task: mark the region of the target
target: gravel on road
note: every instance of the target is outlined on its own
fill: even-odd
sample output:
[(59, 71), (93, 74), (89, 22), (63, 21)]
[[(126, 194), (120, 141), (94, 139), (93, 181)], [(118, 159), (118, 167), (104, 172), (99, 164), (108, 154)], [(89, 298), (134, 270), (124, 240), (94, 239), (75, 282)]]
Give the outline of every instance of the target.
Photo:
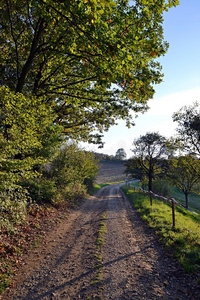
[[(102, 188), (97, 194), (86, 199), (81, 206), (74, 211), (47, 237), (46, 242), (32, 252), (25, 264), (21, 267), (14, 283), (14, 287), (7, 290), (2, 296), (4, 300), (9, 300), (70, 299), (105, 299), (160, 299), (173, 300), (177, 299), (192, 300), (200, 299), (200, 287), (196, 285), (195, 278), (191, 275), (186, 273), (161, 245), (156, 235), (142, 222), (137, 213), (120, 189), (120, 183)], [(99, 248), (97, 246), (98, 232), (103, 213), (106, 230), (103, 236), (104, 245)], [(100, 251), (101, 260), (101, 269), (97, 268), (96, 258)], [(95, 280), (99, 275), (99, 281)]]

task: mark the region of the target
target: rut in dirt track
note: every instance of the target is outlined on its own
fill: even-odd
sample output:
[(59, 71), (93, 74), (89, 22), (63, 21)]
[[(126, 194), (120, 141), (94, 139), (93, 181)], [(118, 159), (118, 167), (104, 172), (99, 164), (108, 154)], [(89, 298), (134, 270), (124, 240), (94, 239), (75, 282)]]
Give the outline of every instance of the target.
[[(16, 288), (6, 292), (3, 299), (32, 299), (36, 300), (43, 299), (155, 299), (199, 299), (200, 291), (195, 288), (191, 276), (186, 274), (164, 251), (159, 244), (156, 236), (143, 223), (127, 199), (123, 195), (118, 184), (101, 189), (97, 194), (84, 201), (80, 208), (71, 214), (65, 224), (63, 224), (49, 237), (47, 246), (34, 252), (23, 268), (15, 284)], [(104, 236), (105, 244), (101, 249), (102, 265), (100, 283), (93, 284), (99, 271), (96, 267), (95, 255), (97, 251), (96, 243), (99, 226), (103, 212), (107, 213), (105, 221), (107, 231)]]

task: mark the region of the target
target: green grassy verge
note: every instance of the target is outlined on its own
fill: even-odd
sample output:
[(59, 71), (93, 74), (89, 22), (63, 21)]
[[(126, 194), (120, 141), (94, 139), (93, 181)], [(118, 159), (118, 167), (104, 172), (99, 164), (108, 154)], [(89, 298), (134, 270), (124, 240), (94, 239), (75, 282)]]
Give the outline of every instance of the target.
[(124, 183), (124, 181), (121, 181), (117, 182), (105, 183), (99, 184), (95, 184), (94, 187), (90, 193), (92, 195), (93, 194), (103, 187), (115, 184)]
[(90, 191), (90, 195), (92, 195), (100, 189), (105, 186), (108, 186), (110, 184), (95, 184), (93, 189)]
[[(195, 212), (199, 214), (200, 214), (200, 195), (194, 193), (190, 193), (188, 197), (189, 209), (190, 209)], [(171, 197), (175, 199), (181, 204), (184, 206), (185, 206), (185, 197), (184, 193), (179, 190), (178, 188), (171, 186)], [(141, 183), (139, 182), (135, 182), (137, 183), (132, 183), (131, 186), (141, 187)], [(149, 187), (145, 187), (146, 191), (148, 188)]]
[(125, 193), (132, 202), (135, 208), (137, 208), (139, 213), (141, 217), (150, 227), (154, 229), (157, 235), (159, 235), (160, 239), (168, 250), (169, 250), (185, 269), (188, 272), (200, 271), (200, 216), (196, 215), (177, 206), (175, 214), (176, 218), (176, 225), (174, 229), (172, 226), (172, 217), (171, 206), (159, 200), (153, 200), (153, 206), (150, 205), (149, 197), (134, 190), (129, 187), (123, 186), (122, 188)]

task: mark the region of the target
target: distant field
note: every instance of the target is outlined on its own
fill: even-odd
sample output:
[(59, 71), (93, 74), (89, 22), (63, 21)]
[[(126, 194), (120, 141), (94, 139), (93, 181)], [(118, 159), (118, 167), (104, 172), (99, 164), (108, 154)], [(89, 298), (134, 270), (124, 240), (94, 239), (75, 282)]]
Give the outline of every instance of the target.
[(124, 161), (118, 161), (113, 160), (111, 161), (100, 161), (99, 164), (99, 172), (97, 178), (96, 183), (100, 184), (105, 183), (117, 182), (124, 181), (128, 178), (127, 177), (124, 173), (125, 169), (124, 165)]

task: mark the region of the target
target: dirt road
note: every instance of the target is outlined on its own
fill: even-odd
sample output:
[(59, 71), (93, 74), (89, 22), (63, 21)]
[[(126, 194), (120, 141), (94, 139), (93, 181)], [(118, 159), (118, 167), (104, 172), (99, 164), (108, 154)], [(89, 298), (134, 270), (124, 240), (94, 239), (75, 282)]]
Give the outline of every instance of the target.
[[(36, 300), (43, 299), (146, 299), (200, 299), (200, 290), (194, 287), (193, 278), (185, 273), (161, 247), (156, 236), (143, 223), (139, 218), (129, 202), (122, 194), (118, 185), (112, 185), (101, 189), (96, 195), (89, 198), (75, 211), (48, 238), (45, 245), (39, 248), (32, 253), (27, 262), (21, 269), (17, 277), (14, 288), (3, 295), (3, 299), (32, 299)], [(105, 244), (97, 250), (97, 241), (100, 222), (106, 223), (106, 231), (103, 236)], [(97, 255), (100, 260), (102, 269), (97, 269)], [(104, 212), (106, 217), (101, 221)]]

